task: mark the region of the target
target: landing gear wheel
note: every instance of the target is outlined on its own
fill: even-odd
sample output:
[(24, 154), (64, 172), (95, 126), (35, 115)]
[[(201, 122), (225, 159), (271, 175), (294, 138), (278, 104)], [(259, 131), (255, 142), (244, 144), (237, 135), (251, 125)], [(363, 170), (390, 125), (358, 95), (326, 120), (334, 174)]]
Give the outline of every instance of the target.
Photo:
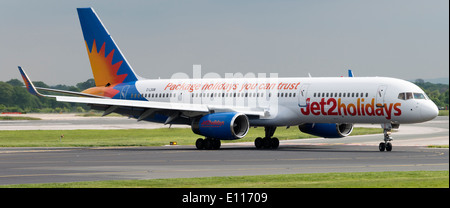
[[(392, 146), (391, 141), (393, 141), (393, 138), (391, 137), (391, 133), (393, 125), (394, 124), (388, 123), (386, 124), (382, 124), (382, 127), (384, 131), (384, 142), (381, 142), (379, 145), (379, 149), (381, 152), (386, 151), (392, 151), (393, 144)], [(398, 128), (398, 125), (396, 125), (396, 128)]]
[(196, 141), (196, 148), (200, 150), (204, 149), (205, 145), (204, 144), (204, 139), (200, 138), (199, 137)]
[(279, 142), (278, 138), (274, 137), (272, 138), (276, 129), (276, 126), (265, 126), (265, 137), (263, 138), (260, 137), (256, 138), (254, 143), (256, 148), (259, 149), (264, 149), (262, 148), (271, 149), (277, 149), (279, 146)]
[(263, 138), (263, 145), (264, 143), (263, 147), (267, 149), (270, 149), (272, 145), (272, 142), (270, 138)]
[(212, 139), (207, 137), (206, 139), (205, 137), (204, 144), (204, 149), (209, 150), (211, 150), (213, 147), (213, 143)]
[(197, 138), (196, 145), (197, 149), (202, 150), (202, 149), (209, 150), (215, 150), (220, 149), (221, 145), (221, 143), (220, 139), (210, 138), (208, 137), (204, 139), (199, 138), (198, 140)]
[(386, 144), (383, 142), (382, 141), (379, 145), (379, 149), (381, 152), (385, 151), (386, 148)]
[(271, 139), (271, 148), (273, 149), (277, 149), (279, 146), (279, 142), (278, 138), (275, 137)]
[(260, 137), (259, 137), (255, 139), (254, 143), (256, 148), (258, 149), (262, 149), (263, 147), (263, 139)]
[(221, 143), (220, 139), (213, 139), (212, 141), (213, 145), (212, 145), (214, 150), (216, 150), (220, 149)]
[(392, 151), (392, 144), (390, 143), (386, 143), (385, 147), (386, 145), (386, 151)]
[(255, 142), (255, 147), (258, 149), (277, 149), (279, 146), (279, 142), (278, 138), (264, 138), (258, 137), (257, 139), (256, 137), (254, 144)]
[(203, 138), (198, 138), (196, 141), (196, 148), (200, 150), (206, 149), (207, 150), (215, 150), (220, 149), (221, 145), (221, 143), (220, 139), (209, 138), (201, 139)]

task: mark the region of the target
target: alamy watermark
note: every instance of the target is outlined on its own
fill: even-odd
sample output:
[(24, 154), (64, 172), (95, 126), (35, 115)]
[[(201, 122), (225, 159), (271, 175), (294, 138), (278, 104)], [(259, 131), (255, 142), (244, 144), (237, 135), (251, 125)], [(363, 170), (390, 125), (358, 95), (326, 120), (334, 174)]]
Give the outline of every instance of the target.
[(172, 75), (168, 83), (164, 86), (163, 91), (168, 93), (170, 98), (170, 102), (175, 103), (184, 103), (205, 105), (217, 111), (223, 110), (225, 111), (229, 110), (252, 111), (271, 112), (266, 115), (272, 117), (278, 113), (279, 97), (296, 97), (295, 93), (298, 91), (300, 82), (284, 82), (278, 79), (278, 73), (270, 73), (268, 77), (266, 73), (248, 73), (244, 74), (240, 73), (225, 73), (223, 78), (217, 73), (208, 73), (202, 76), (201, 65), (193, 65), (193, 72), (191, 78), (188, 74), (179, 72)]

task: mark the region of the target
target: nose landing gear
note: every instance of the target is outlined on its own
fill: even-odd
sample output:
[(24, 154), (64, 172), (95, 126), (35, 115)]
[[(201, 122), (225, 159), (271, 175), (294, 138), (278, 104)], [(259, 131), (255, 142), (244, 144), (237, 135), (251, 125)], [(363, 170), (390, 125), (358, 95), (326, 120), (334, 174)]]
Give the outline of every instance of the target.
[(391, 130), (384, 129), (384, 142), (381, 142), (379, 145), (379, 150), (382, 151), (392, 151), (392, 146), (391, 141), (394, 139), (389, 135), (391, 134)]
[(392, 151), (392, 146), (391, 141), (393, 141), (393, 139), (391, 136), (391, 132), (393, 128), (397, 129), (399, 128), (399, 124), (394, 124), (386, 123), (388, 124), (383, 124), (381, 125), (384, 130), (384, 142), (381, 142), (379, 145), (379, 150), (382, 152), (386, 150), (387, 151)]

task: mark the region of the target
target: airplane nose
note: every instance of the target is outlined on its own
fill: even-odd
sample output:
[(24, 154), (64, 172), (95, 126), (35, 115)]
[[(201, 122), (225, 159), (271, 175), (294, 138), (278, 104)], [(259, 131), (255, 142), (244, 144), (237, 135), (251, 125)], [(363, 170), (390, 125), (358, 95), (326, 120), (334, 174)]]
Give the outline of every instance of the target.
[(421, 115), (422, 119), (426, 121), (431, 120), (437, 117), (439, 112), (438, 108), (433, 102), (429, 102), (421, 108)]

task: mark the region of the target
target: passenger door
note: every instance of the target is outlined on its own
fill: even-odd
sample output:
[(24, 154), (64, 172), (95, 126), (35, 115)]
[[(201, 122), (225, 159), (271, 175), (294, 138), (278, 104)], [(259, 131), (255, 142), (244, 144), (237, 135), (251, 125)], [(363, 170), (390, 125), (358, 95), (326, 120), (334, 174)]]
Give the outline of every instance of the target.
[(299, 100), (298, 100), (300, 108), (301, 107), (307, 107), (308, 104), (309, 106), (309, 103), (307, 103), (307, 96), (308, 90), (310, 86), (310, 84), (308, 83), (305, 84), (304, 83), (300, 89), (299, 94)]
[(387, 86), (385, 85), (380, 85), (377, 90), (376, 97), (376, 107), (379, 108), (383, 108), (385, 104), (385, 96), (387, 88)]

